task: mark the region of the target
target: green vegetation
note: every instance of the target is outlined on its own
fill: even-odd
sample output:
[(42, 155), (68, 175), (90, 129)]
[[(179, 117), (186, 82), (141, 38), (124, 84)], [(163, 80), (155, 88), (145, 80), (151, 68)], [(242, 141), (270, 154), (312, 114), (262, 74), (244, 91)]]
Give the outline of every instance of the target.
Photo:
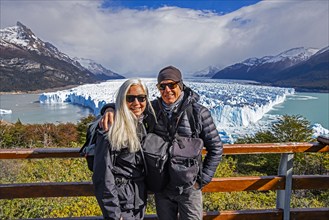
[[(252, 136), (245, 137), (238, 140), (237, 143), (272, 143), (295, 142), (307, 142), (316, 141), (312, 139), (312, 131), (310, 128), (310, 123), (302, 117), (298, 115), (289, 116), (284, 115), (266, 131), (261, 131)], [(218, 177), (256, 175), (254, 176), (269, 175), (276, 175), (278, 172), (278, 167), (280, 160), (280, 155), (276, 154), (249, 154), (245, 155), (224, 156), (223, 160), (217, 170), (215, 176)], [(252, 192), (210, 193), (204, 195), (204, 209), (211, 211), (218, 210), (258, 209), (268, 209), (275, 208), (276, 200), (276, 192), (272, 191), (266, 192), (250, 191)], [(294, 175), (321, 174), (328, 174), (329, 168), (329, 155), (325, 153), (296, 153), (294, 159)], [(294, 208), (302, 208), (329, 207), (328, 194), (328, 190), (294, 190), (292, 197), (291, 206)]]
[(69, 123), (55, 125), (50, 123), (44, 124), (22, 124), (19, 120), (14, 124), (0, 123), (0, 148), (31, 148), (54, 147), (77, 147), (84, 143), (85, 139), (85, 134), (88, 124), (96, 118), (91, 115), (80, 120), (77, 124)]
[[(19, 121), (12, 125), (0, 124), (0, 148), (28, 148), (51, 147), (80, 147), (84, 142), (88, 123), (94, 120), (93, 115), (82, 119), (79, 123), (75, 124), (70, 123), (54, 125), (55, 124), (30, 124), (24, 125)], [(87, 169), (85, 158), (72, 158), (70, 159), (50, 159), (0, 160), (0, 180), (1, 184), (12, 183), (55, 182), (91, 181), (92, 173)], [(0, 200), (0, 219), (44, 218), (49, 217), (83, 216), (96, 215), (100, 216), (101, 212), (96, 200), (94, 197), (69, 197), (67, 198), (47, 198), (25, 199)]]
[[(95, 118), (91, 116), (83, 119), (77, 124), (61, 124), (25, 125), (19, 122), (11, 125), (0, 124), (0, 148), (28, 148), (51, 147), (81, 147), (85, 140), (85, 133), (88, 123)], [(70, 159), (35, 159), (13, 160), (0, 160), (0, 183), (56, 182), (91, 181), (92, 173), (88, 170), (85, 158), (74, 158)], [(40, 218), (84, 216), (100, 216), (101, 212), (94, 197), (70, 197), (66, 198), (48, 198), (26, 199), (0, 200), (0, 219)], [(253, 191), (251, 192), (211, 193), (204, 193), (204, 209), (208, 211), (223, 210), (254, 209), (262, 209), (275, 208), (276, 191), (263, 192)], [(281, 155), (271, 154), (245, 155), (224, 156), (222, 161), (216, 172), (215, 177), (225, 177), (255, 175), (276, 175)], [(307, 142), (312, 141), (312, 132), (309, 128), (310, 123), (300, 116), (289, 116), (285, 115), (267, 130), (259, 132), (254, 135), (239, 139), (239, 143), (299, 142)], [(328, 174), (329, 168), (329, 155), (325, 153), (308, 153), (304, 154), (295, 154), (294, 165), (294, 174)], [(328, 190), (295, 190), (292, 199), (292, 207), (329, 207), (328, 199), (329, 194)], [(147, 213), (155, 213), (154, 197), (150, 194)]]

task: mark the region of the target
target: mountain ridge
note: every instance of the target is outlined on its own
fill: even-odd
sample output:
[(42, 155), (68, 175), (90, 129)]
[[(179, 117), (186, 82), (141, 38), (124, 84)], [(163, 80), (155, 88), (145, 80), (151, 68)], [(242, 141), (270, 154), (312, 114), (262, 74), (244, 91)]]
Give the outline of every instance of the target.
[(124, 77), (103, 67), (103, 72), (94, 72), (83, 66), (77, 61), (71, 58), (67, 55), (58, 50), (55, 46), (48, 42), (45, 42), (38, 38), (31, 30), (18, 21), (16, 26), (5, 28), (0, 30), (0, 69), (1, 73), (0, 78), (1, 83), (0, 88), (0, 92), (24, 92), (70, 86), (97, 82), (112, 79), (124, 78)]
[[(94, 83), (110, 79), (121, 79), (125, 77), (106, 68), (91, 59), (81, 58), (72, 58), (58, 50), (55, 46), (38, 38), (30, 29), (18, 21), (16, 26), (0, 29), (0, 92), (27, 92), (64, 87), (69, 86), (74, 86), (89, 83)], [(265, 56), (260, 58), (254, 57), (248, 58), (241, 62), (226, 67), (222, 69), (214, 65), (195, 73), (194, 76), (203, 77), (210, 77), (216, 79), (231, 79), (256, 81), (266, 85), (289, 87), (293, 87), (298, 91), (306, 91), (329, 92), (329, 46), (321, 49), (298, 47), (287, 50), (274, 56)]]
[(87, 69), (95, 75), (97, 79), (102, 80), (106, 80), (110, 78), (111, 79), (123, 79), (124, 77), (108, 69), (107, 69), (100, 64), (93, 60), (84, 58), (80, 58), (74, 57), (73, 59), (85, 68)]
[(298, 91), (306, 91), (329, 92), (329, 47), (322, 48), (321, 50), (313, 48), (304, 49), (304, 46), (287, 50), (275, 56), (266, 56), (259, 58), (248, 58), (240, 63), (236, 63), (225, 68), (219, 71), (212, 76), (213, 79), (226, 79), (247, 80), (251, 80), (274, 86), (293, 87)]

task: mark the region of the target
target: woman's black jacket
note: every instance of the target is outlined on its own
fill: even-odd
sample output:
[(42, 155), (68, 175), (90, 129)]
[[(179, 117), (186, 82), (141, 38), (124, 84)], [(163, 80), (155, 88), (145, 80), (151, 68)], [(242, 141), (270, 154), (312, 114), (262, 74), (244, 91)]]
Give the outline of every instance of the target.
[[(119, 219), (121, 215), (121, 211), (124, 211), (145, 208), (146, 204), (147, 194), (144, 181), (145, 174), (145, 166), (141, 151), (134, 153), (130, 153), (127, 149), (123, 149), (120, 151), (115, 151), (111, 150), (109, 141), (107, 137), (107, 132), (104, 132), (98, 128), (95, 151), (93, 173), (93, 177), (92, 177), (95, 190), (95, 195), (105, 219)], [(150, 118), (145, 115), (143, 123), (139, 123), (139, 128), (142, 127), (148, 126)], [(143, 127), (137, 130), (145, 130)], [(145, 131), (143, 135), (147, 134)]]

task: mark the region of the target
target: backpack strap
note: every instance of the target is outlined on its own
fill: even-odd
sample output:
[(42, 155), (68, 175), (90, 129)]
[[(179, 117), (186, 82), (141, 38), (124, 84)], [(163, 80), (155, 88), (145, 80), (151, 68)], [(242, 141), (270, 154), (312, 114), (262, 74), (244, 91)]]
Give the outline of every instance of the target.
[(143, 162), (144, 166), (145, 173), (145, 177), (148, 173), (148, 171), (145, 158), (144, 153), (144, 151), (142, 147), (140, 148), (142, 149), (140, 149)]
[(189, 123), (191, 127), (192, 133), (192, 137), (194, 137), (198, 138), (199, 136), (198, 129), (197, 131), (197, 126), (196, 115), (193, 113), (195, 112), (193, 106), (193, 104), (191, 104), (187, 107), (186, 112), (188, 118), (189, 122)]
[[(189, 104), (183, 111), (185, 111), (192, 131), (192, 137), (197, 138), (199, 137), (199, 133), (197, 127), (198, 120), (196, 120), (197, 116), (196, 117), (195, 111), (193, 107), (193, 104)], [(183, 117), (182, 116), (178, 119), (177, 126), (175, 128), (174, 134), (176, 137), (177, 133), (178, 127)]]
[(89, 129), (90, 133), (91, 137), (90, 135), (89, 145), (90, 145), (94, 142), (96, 135), (95, 136), (96, 132), (96, 129), (101, 118), (99, 118), (91, 124)]
[[(161, 113), (161, 107), (160, 109), (161, 101), (158, 99), (151, 102), (151, 104), (153, 109), (155, 113), (154, 117), (156, 118), (154, 119), (158, 119)], [(153, 123), (152, 125), (148, 125), (147, 129), (147, 133), (153, 133), (155, 125), (155, 123), (156, 122), (152, 121)]]
[[(194, 108), (193, 109), (193, 104), (190, 104), (186, 109), (186, 113), (191, 127), (192, 133), (192, 137), (197, 138), (199, 138), (199, 132), (197, 128), (197, 123), (199, 122), (198, 117)], [(198, 173), (199, 179), (198, 183), (201, 188), (202, 186), (202, 157), (200, 154), (200, 160), (201, 160), (199, 164), (200, 167)]]
[(84, 145), (81, 148), (79, 152), (81, 156), (93, 155), (94, 154), (93, 149), (94, 151), (94, 146), (91, 145), (95, 144), (96, 134), (97, 131), (96, 130), (98, 126), (99, 121), (101, 120), (101, 116), (98, 116), (95, 120), (88, 125), (86, 137), (86, 141)]
[(110, 159), (109, 164), (109, 166), (112, 173), (113, 171), (114, 166), (116, 163), (116, 158), (118, 154), (118, 153), (119, 152), (115, 151), (112, 150), (110, 144), (109, 146), (109, 156), (110, 154), (109, 161)]

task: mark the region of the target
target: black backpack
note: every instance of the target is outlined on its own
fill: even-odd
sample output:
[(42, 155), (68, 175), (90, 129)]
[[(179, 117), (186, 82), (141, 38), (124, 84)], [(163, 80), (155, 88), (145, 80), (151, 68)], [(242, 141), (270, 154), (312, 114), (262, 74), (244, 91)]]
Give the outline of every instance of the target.
[(169, 143), (164, 140), (163, 138), (154, 133), (148, 133), (143, 142), (142, 148), (143, 148), (146, 167), (147, 167), (147, 174), (145, 178), (145, 182), (147, 189), (153, 192), (161, 192), (165, 188), (169, 181), (168, 165), (167, 160), (168, 162), (168, 155)]
[(149, 191), (156, 192), (161, 192), (168, 184), (172, 187), (176, 188), (181, 193), (183, 189), (192, 186), (198, 178), (198, 176), (201, 181), (202, 159), (201, 151), (203, 146), (203, 141), (197, 137), (199, 133), (197, 127), (198, 123), (197, 116), (194, 112), (193, 106), (189, 105), (185, 111), (186, 111), (193, 134), (192, 138), (177, 136), (177, 127), (174, 132), (175, 136), (172, 140), (166, 140), (154, 133), (148, 133), (143, 143), (144, 156), (148, 171), (148, 175), (146, 177), (146, 184)]
[(199, 179), (199, 186), (202, 187), (202, 150), (204, 145), (203, 140), (198, 137), (200, 132), (197, 128), (198, 122), (198, 116), (193, 112), (195, 112), (192, 105), (189, 105), (186, 110), (187, 115), (192, 132), (192, 137), (182, 137), (177, 134), (177, 126), (175, 131), (175, 135), (171, 143), (169, 150), (169, 163), (168, 165), (170, 181), (169, 182), (169, 188), (177, 190), (181, 195), (184, 189), (192, 187)]
[(85, 157), (87, 161), (88, 169), (91, 171), (93, 171), (94, 158), (94, 152), (96, 141), (96, 130), (101, 119), (101, 116), (98, 116), (95, 121), (91, 122), (88, 126), (86, 134), (86, 140), (84, 144), (79, 151), (80, 155)]

